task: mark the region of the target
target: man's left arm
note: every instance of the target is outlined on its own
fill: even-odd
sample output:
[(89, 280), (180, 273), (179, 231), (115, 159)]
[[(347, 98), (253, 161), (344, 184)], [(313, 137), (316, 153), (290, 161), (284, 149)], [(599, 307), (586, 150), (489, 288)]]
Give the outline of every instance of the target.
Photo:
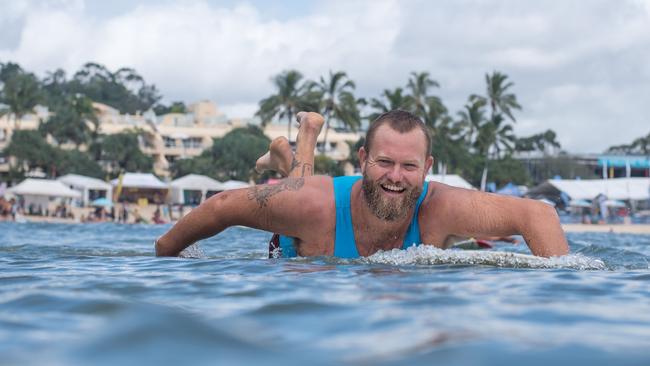
[(431, 207), (426, 208), (426, 216), (437, 222), (436, 226), (449, 235), (472, 237), (522, 235), (533, 254), (537, 256), (549, 257), (568, 254), (569, 248), (556, 211), (552, 206), (535, 200), (511, 197), (444, 186), (435, 193), (432, 198)]

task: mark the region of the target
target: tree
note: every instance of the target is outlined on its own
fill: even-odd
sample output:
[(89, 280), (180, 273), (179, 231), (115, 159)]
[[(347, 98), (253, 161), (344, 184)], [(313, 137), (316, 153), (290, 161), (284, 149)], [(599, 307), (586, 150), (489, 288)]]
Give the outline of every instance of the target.
[(249, 181), (254, 174), (254, 167), (257, 159), (268, 150), (270, 140), (259, 127), (253, 126), (249, 126), (245, 128), (236, 128), (229, 132), (221, 138), (215, 139), (210, 154), (214, 159), (217, 172), (216, 178), (222, 180), (234, 179), (244, 181)]
[(402, 88), (398, 87), (393, 90), (385, 89), (379, 98), (371, 98), (370, 107), (374, 109), (374, 112), (369, 115), (368, 118), (371, 122), (375, 120), (382, 114), (397, 109), (410, 110), (412, 109), (413, 101), (412, 97), (404, 94)]
[(128, 68), (121, 68), (114, 73), (109, 70), (104, 66), (93, 62), (88, 62), (81, 69), (74, 74), (73, 78), (68, 84), (69, 91), (72, 93), (80, 93), (85, 95), (95, 101), (109, 105), (124, 113), (134, 114), (138, 112), (146, 111), (155, 105), (161, 98), (155, 86), (146, 84), (143, 77), (138, 74), (134, 69)]
[(153, 159), (147, 156), (140, 150), (139, 135), (138, 131), (129, 131), (115, 134), (101, 136), (98, 142), (98, 150), (100, 155), (100, 159), (109, 165), (111, 172), (127, 171), (134, 172), (151, 172), (153, 164)]
[(507, 92), (515, 84), (512, 82), (506, 82), (508, 76), (499, 72), (495, 71), (491, 75), (487, 74), (485, 76), (487, 87), (487, 99), (491, 107), (491, 118), (492, 120), (497, 113), (502, 113), (509, 117), (514, 122), (516, 121), (512, 113), (512, 109), (520, 110), (521, 108), (517, 101), (515, 94)]
[(103, 178), (104, 174), (100, 165), (87, 154), (79, 151), (56, 149), (55, 171), (53, 175), (60, 176), (71, 173), (94, 177), (99, 179)]
[[(83, 144), (87, 144), (95, 139), (98, 132), (98, 119), (90, 99), (82, 95), (77, 94), (68, 98), (63, 98), (53, 105), (52, 115), (39, 127), (42, 132), (49, 134), (60, 144), (70, 142), (74, 144), (78, 147)], [(89, 126), (93, 126), (92, 130)]]
[(360, 126), (360, 113), (357, 105), (357, 101), (353, 94), (355, 87), (355, 83), (347, 77), (346, 73), (342, 71), (334, 73), (330, 72), (327, 80), (321, 76), (319, 85), (317, 83), (317, 88), (322, 96), (322, 105), (323, 115), (325, 119), (325, 133), (321, 152), (324, 153), (327, 142), (327, 138), (330, 127), (330, 122), (332, 118), (339, 121), (345, 126), (355, 130)]
[(2, 88), (0, 91), (0, 103), (6, 104), (8, 107), (2, 114), (8, 113), (13, 117), (17, 127), (20, 128), (19, 122), (25, 114), (32, 112), (41, 99), (40, 86), (38, 80), (34, 74), (25, 72), (16, 64), (10, 63), (0, 65), (0, 81)]
[(314, 173), (316, 174), (327, 175), (332, 177), (341, 176), (345, 174), (341, 166), (334, 160), (324, 155), (317, 155), (314, 160)]
[(291, 141), (291, 127), (296, 113), (301, 110), (313, 111), (317, 109), (313, 105), (314, 97), (312, 88), (314, 83), (303, 82), (303, 77), (301, 73), (295, 70), (290, 70), (280, 73), (271, 79), (276, 89), (276, 93), (264, 99), (259, 102), (259, 109), (255, 114), (261, 118), (263, 127), (276, 116), (279, 119), (286, 119), (288, 126), (288, 134), (287, 138)]
[(215, 138), (211, 148), (204, 151), (198, 157), (178, 160), (172, 164), (171, 170), (174, 177), (180, 177), (191, 173), (207, 175), (219, 180), (226, 180), (233, 179), (245, 181), (257, 177), (253, 168), (257, 159), (268, 149), (270, 141), (259, 127), (253, 126), (242, 128), (235, 128), (221, 138)]
[(428, 114), (427, 107), (429, 107), (431, 102), (428, 95), (428, 90), (433, 87), (439, 87), (439, 85), (436, 81), (431, 79), (428, 72), (412, 72), (407, 85), (407, 89), (409, 89), (411, 93), (413, 112), (425, 120)]
[(154, 111), (156, 115), (162, 115), (172, 113), (183, 113), (183, 114), (187, 112), (187, 108), (185, 104), (181, 101), (176, 101), (167, 106), (160, 104), (159, 104), (154, 107)]
[(4, 150), (5, 155), (14, 157), (16, 160), (17, 169), (23, 173), (39, 168), (48, 174), (55, 161), (56, 155), (55, 148), (49, 145), (38, 131), (32, 130), (16, 130), (13, 134), (10, 142)]
[(556, 140), (557, 135), (554, 131), (550, 129), (544, 132), (527, 137), (519, 138), (515, 139), (515, 151), (524, 152), (538, 151), (546, 154), (549, 148), (561, 148), (560, 143)]

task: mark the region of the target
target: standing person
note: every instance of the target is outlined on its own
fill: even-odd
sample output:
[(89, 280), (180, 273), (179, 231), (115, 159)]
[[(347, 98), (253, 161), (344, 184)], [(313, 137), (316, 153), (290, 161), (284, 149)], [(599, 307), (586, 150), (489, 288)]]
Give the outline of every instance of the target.
[(216, 234), (233, 225), (242, 225), (275, 232), (297, 239), (296, 252), (303, 256), (331, 255), (348, 258), (370, 255), (380, 250), (403, 248), (419, 243), (445, 248), (453, 236), (472, 237), (522, 235), (534, 255), (549, 257), (568, 254), (568, 246), (554, 209), (546, 204), (532, 200), (502, 196), (456, 188), (434, 182), (425, 182), (425, 177), (434, 161), (431, 153), (431, 136), (421, 120), (409, 112), (396, 110), (384, 114), (377, 118), (368, 130), (364, 146), (358, 152), (363, 177), (332, 177), (317, 176), (286, 179), (275, 185), (259, 185), (244, 189), (223, 192), (209, 199), (182, 219), (156, 242), (156, 255), (175, 256), (196, 241)]

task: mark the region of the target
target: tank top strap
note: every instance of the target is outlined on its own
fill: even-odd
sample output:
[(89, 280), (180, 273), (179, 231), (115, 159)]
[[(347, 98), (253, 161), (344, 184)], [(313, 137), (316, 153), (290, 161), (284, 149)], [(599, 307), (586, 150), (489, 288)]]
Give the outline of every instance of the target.
[(363, 177), (359, 176), (342, 176), (333, 178), (333, 184), (335, 200), (336, 216), (336, 221), (334, 251), (334, 256), (341, 258), (355, 258), (359, 257), (354, 236), (354, 230), (352, 222), (350, 202), (352, 186)]
[(420, 230), (418, 217), (419, 213), (419, 209), (428, 192), (428, 182), (425, 181), (424, 183), (422, 192), (419, 197), (414, 211), (412, 220), (410, 224), (404, 239), (402, 248), (405, 249), (409, 247), (414, 245), (418, 245), (422, 243), (421, 234)]

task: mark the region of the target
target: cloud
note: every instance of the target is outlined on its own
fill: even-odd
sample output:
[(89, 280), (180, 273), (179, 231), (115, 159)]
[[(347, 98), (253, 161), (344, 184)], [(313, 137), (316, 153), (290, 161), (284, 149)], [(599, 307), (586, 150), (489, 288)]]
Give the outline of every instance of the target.
[(644, 115), (644, 104), (650, 91), (650, 0), (567, 2), (474, 1), (319, 1), (299, 15), (276, 17), (264, 13), (264, 5), (247, 3), (219, 6), (207, 1), (163, 2), (143, 2), (110, 14), (100, 14), (86, 3), (80, 1), (4, 2), (0, 14), (0, 27), (9, 30), (0, 34), (0, 61), (12, 60), (40, 74), (61, 67), (71, 74), (87, 61), (97, 61), (114, 70), (124, 66), (133, 67), (162, 91), (167, 101), (212, 99), (234, 117), (252, 113), (258, 101), (272, 92), (271, 77), (284, 69), (297, 68), (308, 78), (316, 78), (332, 70), (344, 70), (356, 82), (359, 96), (377, 97), (383, 89), (404, 85), (411, 71), (428, 71), (442, 86), (435, 91), (453, 112), (461, 108), (470, 93), (484, 93), (484, 74), (496, 70), (506, 73), (515, 84), (513, 88), (524, 108), (517, 116), (516, 132), (523, 134), (532, 134), (551, 128), (557, 131), (564, 148), (577, 152), (598, 152), (613, 144), (624, 143), (649, 132)]

